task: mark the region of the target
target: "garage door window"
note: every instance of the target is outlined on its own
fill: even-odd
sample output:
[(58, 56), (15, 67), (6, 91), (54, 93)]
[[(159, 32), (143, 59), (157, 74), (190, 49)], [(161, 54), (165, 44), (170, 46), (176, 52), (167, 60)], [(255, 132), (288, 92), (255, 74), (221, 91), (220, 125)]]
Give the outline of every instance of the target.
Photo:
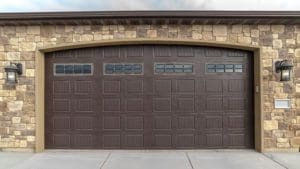
[(172, 64), (156, 63), (154, 66), (155, 73), (158, 74), (163, 74), (167, 73), (167, 74), (184, 73), (193, 73), (193, 64)]
[(139, 63), (105, 63), (104, 66), (104, 74), (107, 75), (142, 75), (143, 73), (143, 64)]
[(89, 63), (79, 64), (63, 64), (57, 63), (55, 64), (54, 65), (54, 75), (58, 76), (61, 75), (92, 75), (93, 66), (94, 65)]
[(224, 72), (229, 73), (235, 72), (242, 73), (243, 71), (243, 65), (241, 64), (207, 64), (206, 67), (206, 72), (209, 73), (220, 73)]

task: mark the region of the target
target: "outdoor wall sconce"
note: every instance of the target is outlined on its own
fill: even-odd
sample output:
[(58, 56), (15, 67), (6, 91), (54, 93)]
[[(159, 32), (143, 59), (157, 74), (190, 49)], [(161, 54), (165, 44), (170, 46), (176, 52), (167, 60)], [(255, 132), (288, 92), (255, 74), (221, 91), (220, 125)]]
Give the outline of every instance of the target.
[(22, 64), (20, 63), (10, 63), (10, 65), (4, 68), (6, 73), (6, 84), (9, 85), (14, 85), (18, 82), (17, 79), (17, 75), (22, 75), (23, 71), (22, 70)]
[(290, 81), (291, 75), (291, 71), (293, 67), (293, 65), (288, 63), (288, 61), (287, 60), (284, 60), (280, 61), (276, 61), (275, 64), (275, 69), (276, 73), (281, 73), (280, 80), (281, 81)]

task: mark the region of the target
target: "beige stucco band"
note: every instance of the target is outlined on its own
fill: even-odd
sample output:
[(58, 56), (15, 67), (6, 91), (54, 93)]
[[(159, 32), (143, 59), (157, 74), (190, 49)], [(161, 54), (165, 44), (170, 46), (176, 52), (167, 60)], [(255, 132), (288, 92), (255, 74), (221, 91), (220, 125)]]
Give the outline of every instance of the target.
[(40, 152), (44, 151), (45, 147), (45, 129), (44, 125), (45, 117), (45, 99), (46, 99), (44, 94), (45, 90), (45, 61), (44, 54), (48, 52), (71, 49), (90, 47), (105, 46), (124, 45), (147, 44), (168, 44), (185, 45), (204, 46), (219, 47), (237, 49), (252, 51), (254, 54), (254, 66), (253, 64), (254, 72), (254, 80), (253, 84), (254, 88), (254, 104), (255, 134), (255, 150), (259, 152), (264, 152), (263, 139), (263, 127), (262, 94), (262, 76), (261, 72), (262, 68), (261, 63), (261, 50), (258, 46), (244, 45), (233, 43), (210, 41), (195, 40), (179, 39), (123, 39), (121, 40), (107, 40), (79, 43), (71, 43), (61, 44), (53, 46), (48, 46), (41, 48), (36, 51), (36, 75), (35, 86), (36, 108), (35, 106), (36, 114), (36, 142), (35, 151)]

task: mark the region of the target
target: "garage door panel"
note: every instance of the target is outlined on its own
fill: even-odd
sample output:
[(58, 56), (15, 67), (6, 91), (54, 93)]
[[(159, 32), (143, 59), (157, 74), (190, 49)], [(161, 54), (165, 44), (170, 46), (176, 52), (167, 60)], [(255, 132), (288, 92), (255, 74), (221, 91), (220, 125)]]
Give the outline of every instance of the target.
[(144, 134), (132, 133), (126, 133), (128, 134), (123, 134), (123, 138), (122, 145), (123, 148), (141, 148), (145, 147), (144, 142)]
[(155, 95), (162, 96), (169, 96), (171, 94), (172, 90), (172, 80), (170, 79), (154, 79), (153, 84), (154, 88), (153, 89)]
[(101, 136), (103, 144), (103, 145), (100, 146), (107, 149), (116, 148), (121, 148), (121, 142), (122, 142), (121, 138), (121, 134), (103, 134), (102, 138)]
[[(251, 63), (250, 57), (251, 53), (239, 50), (196, 46), (162, 45), (125, 45), (123, 46), (116, 46), (98, 47), (63, 51), (46, 54), (46, 72), (47, 76), (45, 85), (46, 105), (45, 129), (46, 148), (119, 149), (176, 149), (209, 148), (253, 148), (253, 125)], [(69, 64), (88, 63), (93, 65), (93, 75), (86, 75), (67, 74), (58, 76), (53, 73), (54, 64), (60, 63)], [(129, 64), (136, 63), (142, 65), (143, 73), (128, 73), (130, 68)], [(218, 65), (224, 65), (224, 70), (211, 71), (207, 69), (207, 64)], [(183, 73), (185, 65), (192, 65), (192, 71)], [(234, 66), (227, 66), (230, 70), (226, 70), (226, 63)], [(123, 66), (116, 67), (115, 65), (127, 65), (127, 67)], [(162, 67), (156, 67), (158, 63)], [(158, 71), (164, 69), (163, 73)], [(109, 68), (105, 66), (111, 64)]]
[(109, 59), (120, 58), (120, 47), (107, 47), (103, 49), (103, 53), (104, 59), (108, 58)]
[(153, 115), (153, 127), (152, 127), (154, 131), (165, 131), (172, 130), (172, 123), (175, 123), (173, 122), (172, 121), (172, 116), (160, 115)]
[(107, 98), (103, 98), (103, 112), (120, 112), (121, 110), (121, 99), (117, 97), (116, 98), (108, 97)]
[(176, 144), (175, 148), (190, 148), (195, 147), (195, 141), (196, 139), (194, 134), (177, 134), (173, 137), (175, 137), (175, 146)]
[(172, 134), (170, 133), (167, 134), (166, 132), (166, 134), (162, 133), (156, 133), (152, 135), (153, 140), (153, 144), (152, 147), (159, 148), (172, 148), (173, 144), (172, 139)]
[(153, 98), (153, 112), (171, 112), (172, 103), (171, 100), (173, 99), (169, 98)]
[(217, 79), (206, 79), (205, 82), (205, 92), (210, 93), (210, 92), (215, 93), (222, 93), (223, 87), (223, 80)]

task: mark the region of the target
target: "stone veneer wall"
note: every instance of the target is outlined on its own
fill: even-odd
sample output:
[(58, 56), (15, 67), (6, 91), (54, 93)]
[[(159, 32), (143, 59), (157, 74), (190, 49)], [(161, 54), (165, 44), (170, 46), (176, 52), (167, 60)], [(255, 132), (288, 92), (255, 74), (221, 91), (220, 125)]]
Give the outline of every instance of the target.
[[(300, 25), (189, 25), (113, 25), (103, 26), (90, 25), (86, 26), (18, 26), (0, 27), (0, 150), (24, 150), (29, 151), (35, 148), (35, 82), (35, 51), (40, 47), (42, 47), (64, 43), (85, 42), (114, 39), (155, 38), (189, 39), (235, 43), (262, 47), (263, 69), (263, 95), (264, 101), (263, 105), (264, 121), (264, 139), (265, 149), (275, 150), (282, 149), (289, 150), (294, 149), (298, 149), (300, 145)], [(21, 62), (25, 66), (24, 73), (19, 79), (18, 85), (14, 88), (10, 88), (5, 85), (5, 78), (4, 67), (11, 62)], [(273, 68), (275, 60), (287, 58), (295, 65), (292, 81), (283, 83), (279, 81), (278, 76), (274, 74)], [(292, 109), (288, 110), (278, 109), (274, 109), (274, 98), (290, 98), (292, 101)]]

